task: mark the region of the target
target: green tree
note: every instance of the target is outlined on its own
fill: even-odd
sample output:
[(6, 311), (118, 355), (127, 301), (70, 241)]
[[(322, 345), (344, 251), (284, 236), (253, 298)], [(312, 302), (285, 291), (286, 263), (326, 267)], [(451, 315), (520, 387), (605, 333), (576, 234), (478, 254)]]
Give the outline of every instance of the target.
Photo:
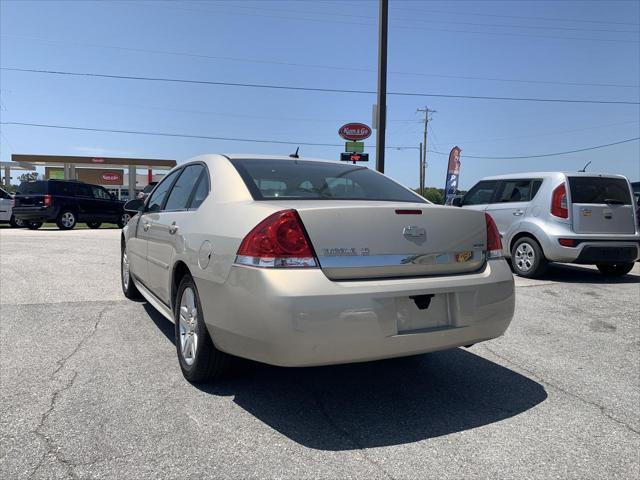
[(37, 172), (30, 172), (19, 175), (18, 180), (21, 182), (26, 182), (33, 181), (37, 180), (38, 175)]
[(422, 196), (428, 200), (435, 204), (440, 204), (440, 205), (444, 204), (444, 190), (433, 187), (429, 187), (420, 192), (418, 188), (414, 191)]

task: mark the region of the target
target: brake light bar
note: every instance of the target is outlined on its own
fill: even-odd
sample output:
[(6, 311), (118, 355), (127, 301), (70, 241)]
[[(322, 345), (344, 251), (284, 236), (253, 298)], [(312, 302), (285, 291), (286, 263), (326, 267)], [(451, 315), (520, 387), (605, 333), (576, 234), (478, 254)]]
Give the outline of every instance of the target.
[(422, 214), (422, 210), (416, 209), (397, 209), (396, 208), (395, 213), (399, 215), (420, 215)]

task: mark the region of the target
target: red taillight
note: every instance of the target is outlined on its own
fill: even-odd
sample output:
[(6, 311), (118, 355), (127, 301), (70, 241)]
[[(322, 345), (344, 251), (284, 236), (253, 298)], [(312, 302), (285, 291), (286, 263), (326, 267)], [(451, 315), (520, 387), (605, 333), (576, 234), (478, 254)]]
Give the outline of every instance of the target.
[(574, 247), (576, 246), (576, 242), (574, 239), (560, 238), (559, 240), (559, 244), (566, 247)]
[(273, 214), (261, 222), (244, 238), (237, 252), (236, 263), (260, 267), (317, 267), (315, 255), (298, 214), (295, 210), (285, 210)]
[(485, 213), (486, 226), (487, 234), (487, 258), (500, 258), (503, 256), (502, 249), (502, 244), (500, 234), (498, 229), (493, 219), (489, 214)]
[(555, 188), (552, 195), (551, 210), (551, 214), (556, 217), (565, 219), (568, 218), (568, 211), (567, 200), (566, 187), (565, 183), (563, 183)]
[(46, 207), (50, 207), (52, 204), (52, 196), (48, 194), (44, 195), (44, 206)]

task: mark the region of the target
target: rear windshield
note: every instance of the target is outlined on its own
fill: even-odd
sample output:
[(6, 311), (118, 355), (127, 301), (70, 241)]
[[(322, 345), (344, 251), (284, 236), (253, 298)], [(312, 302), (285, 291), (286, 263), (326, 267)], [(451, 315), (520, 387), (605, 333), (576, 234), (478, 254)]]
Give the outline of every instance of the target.
[(320, 162), (285, 160), (243, 160), (231, 160), (245, 182), (255, 200), (322, 200), (327, 199), (414, 202), (426, 203), (426, 201), (408, 191), (393, 181), (365, 167), (326, 162)]
[(18, 188), (17, 193), (24, 195), (31, 195), (46, 194), (46, 181), (34, 181), (32, 182), (22, 182)]
[(619, 178), (587, 177), (569, 177), (569, 183), (571, 194), (571, 199), (573, 203), (589, 204), (620, 204), (631, 205), (631, 198), (628, 181)]

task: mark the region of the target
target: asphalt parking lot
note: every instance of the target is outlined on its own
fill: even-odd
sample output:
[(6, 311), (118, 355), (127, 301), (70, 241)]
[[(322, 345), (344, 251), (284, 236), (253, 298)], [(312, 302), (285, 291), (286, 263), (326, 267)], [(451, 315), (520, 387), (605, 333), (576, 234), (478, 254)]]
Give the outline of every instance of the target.
[(243, 365), (236, 378), (219, 385), (194, 386), (183, 380), (175, 354), (173, 326), (144, 302), (130, 302), (122, 295), (119, 282), (119, 230), (33, 231), (1, 228), (0, 233), (0, 479), (53, 478), (340, 478), (384, 479), (551, 478), (601, 479), (640, 478), (640, 268), (621, 280), (607, 281), (591, 267), (556, 266), (541, 280), (517, 280), (516, 318), (504, 337), (472, 347), (396, 360), (321, 368), (287, 369), (251, 364)]

